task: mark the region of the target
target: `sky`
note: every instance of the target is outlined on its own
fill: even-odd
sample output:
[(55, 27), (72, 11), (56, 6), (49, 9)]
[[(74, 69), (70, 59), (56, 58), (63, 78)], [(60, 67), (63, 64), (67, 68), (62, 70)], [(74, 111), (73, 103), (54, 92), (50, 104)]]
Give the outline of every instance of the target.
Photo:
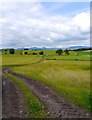
[(40, 1), (34, 2), (6, 2), (6, 1), (1, 4), (0, 5), (0, 32), (0, 48), (8, 48), (33, 47), (52, 47), (65, 48), (71, 46), (90, 46), (90, 2), (38, 2)]

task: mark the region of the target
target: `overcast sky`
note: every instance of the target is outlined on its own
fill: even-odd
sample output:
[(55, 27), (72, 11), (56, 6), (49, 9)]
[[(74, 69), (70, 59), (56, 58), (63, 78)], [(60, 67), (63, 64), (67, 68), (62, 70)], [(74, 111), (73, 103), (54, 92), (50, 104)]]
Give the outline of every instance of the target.
[[(0, 39), (0, 48), (7, 48), (11, 47), (15, 48), (24, 47), (34, 47), (32, 46), (39, 47), (65, 47), (77, 45), (78, 46), (82, 45), (87, 46), (91, 45), (90, 44), (90, 3), (88, 2), (40, 2), (3, 2), (3, 5), (0, 4), (0, 24), (2, 28), (0, 33), (0, 35), (2, 31), (2, 36)], [(2, 38), (2, 43), (1, 41)]]

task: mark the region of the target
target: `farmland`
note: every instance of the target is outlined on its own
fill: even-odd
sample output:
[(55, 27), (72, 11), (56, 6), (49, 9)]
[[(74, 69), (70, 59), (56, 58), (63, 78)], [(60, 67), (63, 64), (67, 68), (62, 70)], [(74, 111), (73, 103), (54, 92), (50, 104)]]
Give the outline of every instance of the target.
[[(33, 54), (27, 55), (23, 55), (19, 54), (20, 52), (21, 51), (17, 51), (16, 54), (12, 55), (8, 54), (4, 55), (2, 55), (2, 66), (4, 67), (8, 67), (10, 68), (12, 72), (23, 75), (27, 77), (40, 82), (48, 86), (54, 91), (60, 95), (61, 95), (66, 99), (70, 101), (76, 105), (81, 107), (82, 109), (90, 111), (90, 95), (91, 97), (90, 88), (90, 54), (92, 54), (91, 52), (85, 51), (75, 52), (71, 52), (70, 55), (56, 55), (54, 50), (44, 50), (45, 56), (39, 55), (31, 55)], [(30, 51), (30, 53), (32, 52), (34, 51)], [(38, 51), (37, 51), (35, 52), (40, 52)], [(40, 61), (41, 60), (43, 61)]]
[(17, 73), (22, 74), (34, 79), (39, 80), (50, 86), (55, 90), (62, 94), (67, 96), (68, 97), (69, 97), (76, 102), (76, 103), (89, 109), (90, 107), (89, 94), (90, 96), (90, 76), (89, 71), (90, 67), (89, 62), (84, 62), (86, 63), (79, 61), (81, 62), (71, 61), (66, 62), (64, 61), (52, 61), (48, 60), (50, 61), (45, 61), (39, 64), (34, 64), (25, 66), (17, 67), (13, 68), (13, 71)]

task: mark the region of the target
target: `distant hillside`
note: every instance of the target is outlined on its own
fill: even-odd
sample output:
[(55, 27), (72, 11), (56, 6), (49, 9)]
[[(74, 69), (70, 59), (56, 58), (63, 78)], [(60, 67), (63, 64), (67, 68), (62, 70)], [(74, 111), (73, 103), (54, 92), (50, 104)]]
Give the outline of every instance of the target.
[[(89, 48), (87, 49), (91, 48), (87, 46), (68, 46), (70, 47), (62, 48), (53, 48), (41, 47), (42, 48), (36, 47), (31, 47), (27, 49), (32, 50), (51, 50), (64, 49), (74, 50), (78, 49), (82, 49), (82, 48), (86, 49)], [(26, 48), (18, 48), (18, 50), (24, 50)]]
[[(55, 50), (59, 48), (53, 48), (41, 47), (43, 48), (36, 47), (27, 48), (30, 50)], [(24, 50), (26, 48), (18, 48), (18, 50)]]
[(72, 46), (65, 48), (68, 49), (73, 50), (78, 49), (89, 49), (91, 47), (85, 46)]

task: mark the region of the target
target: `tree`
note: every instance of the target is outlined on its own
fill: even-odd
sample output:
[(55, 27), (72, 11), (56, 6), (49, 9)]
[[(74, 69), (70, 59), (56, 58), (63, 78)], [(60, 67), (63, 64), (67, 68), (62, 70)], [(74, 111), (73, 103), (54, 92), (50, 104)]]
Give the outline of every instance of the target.
[(43, 55), (45, 53), (42, 51), (38, 53), (41, 55)]
[(9, 53), (12, 54), (14, 54), (14, 49), (9, 49)]
[(66, 55), (69, 55), (69, 52), (66, 48), (64, 51)]
[(7, 54), (7, 49), (5, 49), (5, 54)]
[(8, 49), (7, 51), (7, 49), (3, 49), (1, 50), (3, 54), (7, 54)]
[(28, 55), (29, 54), (29, 50), (23, 50), (22, 53), (24, 55)]
[(56, 49), (56, 54), (61, 55), (63, 53), (62, 49), (58, 49), (57, 51)]
[(23, 53), (26, 55), (29, 53), (26, 51)]

